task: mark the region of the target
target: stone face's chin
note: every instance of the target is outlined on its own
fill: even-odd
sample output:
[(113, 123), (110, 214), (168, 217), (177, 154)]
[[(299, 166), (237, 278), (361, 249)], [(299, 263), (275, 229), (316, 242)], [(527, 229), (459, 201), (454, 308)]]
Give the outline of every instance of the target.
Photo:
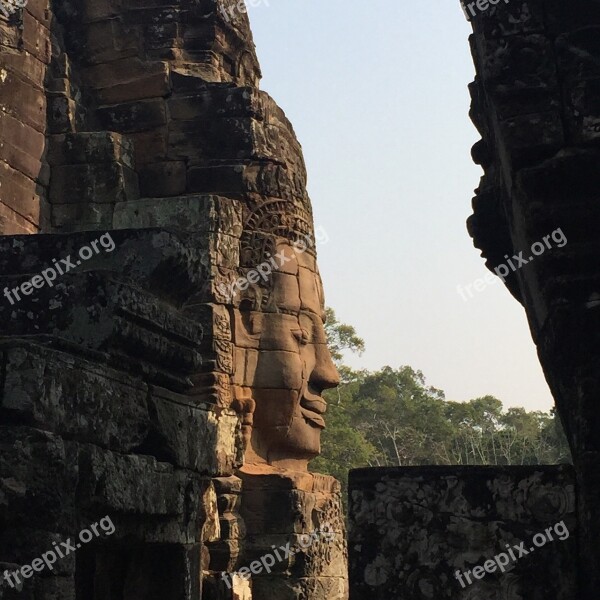
[(290, 458), (304, 460), (312, 459), (320, 453), (320, 439), (321, 433), (325, 426), (323, 415), (326, 409), (326, 402), (321, 398), (307, 391), (298, 402), (299, 392), (279, 390), (277, 394), (256, 390), (256, 411), (254, 417), (254, 430), (252, 438), (256, 450), (269, 461)]
[(273, 456), (289, 457), (304, 460), (309, 460), (319, 455), (321, 447), (321, 433), (324, 428), (320, 425), (316, 425), (302, 414), (298, 416), (294, 416), (285, 437), (277, 448), (273, 448)]

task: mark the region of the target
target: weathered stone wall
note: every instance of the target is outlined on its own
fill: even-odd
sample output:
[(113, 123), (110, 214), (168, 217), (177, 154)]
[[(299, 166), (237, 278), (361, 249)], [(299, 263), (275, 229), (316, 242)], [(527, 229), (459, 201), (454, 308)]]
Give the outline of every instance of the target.
[[(514, 270), (510, 267), (505, 285), (525, 309), (539, 357), (569, 439), (579, 481), (579, 513), (582, 520), (581, 555), (584, 582), (590, 587), (582, 592), (584, 598), (596, 598), (600, 583), (600, 554), (597, 543), (600, 532), (600, 489), (596, 473), (600, 468), (600, 452), (598, 396), (600, 392), (598, 334), (600, 327), (600, 218), (599, 205), (600, 175), (600, 49), (597, 42), (600, 31), (600, 5), (594, 0), (537, 0), (492, 6), (473, 21), (474, 33), (470, 41), (478, 77), (470, 87), (473, 100), (471, 115), (483, 139), (473, 147), (473, 158), (486, 171), (473, 202), (474, 213), (468, 227), (490, 270), (513, 258)], [(567, 245), (544, 248), (543, 239), (559, 229), (565, 234)], [(534, 258), (533, 244), (542, 243), (543, 252)]]
[[(71, 81), (79, 83), (75, 91), (72, 84), (56, 101), (63, 109), (55, 112), (65, 117), (64, 123), (53, 122), (53, 134), (48, 141), (52, 176), (50, 190), (52, 227), (59, 230), (110, 228), (115, 210), (124, 202), (142, 197), (163, 198), (194, 192), (210, 193), (229, 192), (226, 180), (235, 167), (253, 159), (252, 126), (256, 111), (257, 93), (253, 92), (260, 75), (246, 16), (236, 11), (239, 19), (231, 24), (225, 21), (213, 0), (175, 0), (146, 3), (84, 0), (80, 2), (67, 1), (56, 6), (56, 30), (61, 41), (57, 61), (69, 64)], [(243, 134), (250, 138), (240, 145)]]
[[(246, 15), (235, 9), (227, 21), (214, 0), (168, 0), (144, 3), (134, 2), (75, 0), (31, 0), (7, 19), (0, 14), (0, 157), (2, 188), (0, 199), (0, 234), (110, 227), (115, 204), (142, 196), (163, 197), (194, 191), (210, 192), (222, 186), (229, 192), (228, 178), (239, 180), (233, 169), (260, 159), (249, 138), (245, 157), (227, 144), (226, 130), (252, 137), (252, 105), (257, 96), (244, 87), (256, 88), (260, 74)], [(238, 4), (227, 0), (225, 6)]]
[[(367, 469), (351, 471), (349, 483), (349, 500), (350, 600), (419, 600), (423, 599), (488, 600), (570, 600), (577, 598), (577, 524), (574, 474), (570, 467), (465, 467), (452, 466)], [(483, 567), (473, 575), (473, 570), (503, 552), (508, 553), (508, 544), (518, 561), (509, 560), (504, 572), (488, 563), (489, 572), (482, 576)], [(550, 541), (532, 551), (534, 536), (564, 522), (567, 534), (561, 525)], [(464, 574), (461, 585), (456, 575), (470, 570), (470, 586)], [(522, 541), (529, 555), (523, 556), (515, 549)]]
[[(65, 273), (59, 282), (0, 310), (0, 493), (0, 572), (14, 571), (51, 549), (54, 541), (76, 540), (80, 530), (108, 515), (114, 523), (115, 533), (84, 546), (67, 560), (58, 562), (56, 570), (25, 580), (22, 589), (14, 589), (4, 580), (0, 589), (1, 598), (131, 600), (135, 598), (189, 600), (199, 597), (207, 543), (221, 539), (216, 480), (227, 480), (242, 463), (242, 438), (238, 414), (219, 403), (219, 397), (207, 381), (213, 368), (209, 360), (214, 343), (211, 312), (185, 314), (178, 304), (194, 289), (203, 290), (210, 235), (198, 233), (194, 240), (157, 229), (113, 232), (114, 249), (84, 263), (77, 273)], [(2, 284), (14, 285), (35, 275), (52, 254), (75, 257), (77, 249), (91, 244), (97, 234), (0, 237)]]

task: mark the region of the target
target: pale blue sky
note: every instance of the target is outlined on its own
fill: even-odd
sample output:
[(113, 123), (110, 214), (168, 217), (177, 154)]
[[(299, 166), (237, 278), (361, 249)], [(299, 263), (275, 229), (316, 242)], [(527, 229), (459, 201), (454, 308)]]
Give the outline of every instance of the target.
[(465, 223), (482, 170), (471, 162), (470, 147), (479, 138), (469, 119), (468, 85), (474, 74), (468, 43), (469, 27), (457, 1), (441, 0), (267, 0), (249, 10), (263, 75), (262, 88), (275, 98), (292, 122), (305, 153), (316, 225), (325, 228), (331, 240), (319, 248), (319, 262), (329, 306), (335, 309), (341, 321), (354, 325), (367, 344), (366, 354), (350, 360), (351, 365), (370, 369), (407, 364), (423, 371), (429, 384), (444, 390), (448, 399), (463, 400), (492, 393), (507, 405), (548, 410), (553, 402), (541, 371), (522, 308), (500, 284), (491, 285), (465, 302), (455, 290), (488, 273), (467, 233)]

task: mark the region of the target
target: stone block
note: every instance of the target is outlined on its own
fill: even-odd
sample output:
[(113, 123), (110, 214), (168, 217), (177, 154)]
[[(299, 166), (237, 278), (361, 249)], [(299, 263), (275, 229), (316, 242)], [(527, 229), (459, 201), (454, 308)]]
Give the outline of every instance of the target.
[[(158, 298), (183, 303), (194, 290), (202, 288), (208, 278), (208, 261), (209, 243), (205, 234), (174, 232), (159, 229), (147, 230), (117, 230), (109, 232), (116, 248), (111, 252), (105, 252), (97, 242), (99, 252), (80, 265), (80, 271), (99, 270), (117, 274), (125, 280), (133, 279), (140, 288), (151, 289)], [(71, 256), (76, 257), (83, 246), (89, 247), (100, 237), (96, 231), (62, 234), (43, 234), (34, 236), (9, 238), (0, 237), (0, 274), (7, 277), (34, 276), (49, 265), (51, 257), (57, 260)]]
[[(22, 51), (20, 52), (2, 52), (0, 56), (0, 68), (4, 71), (7, 76), (9, 71), (14, 73), (35, 88), (43, 91), (46, 77), (47, 65), (28, 52)], [(32, 0), (27, 3), (30, 4)]]
[(75, 512), (75, 494), (78, 482), (78, 466), (76, 446), (53, 434), (28, 427), (3, 424), (0, 428), (0, 496), (3, 500), (0, 504), (0, 519), (18, 529), (41, 529), (51, 532), (70, 534), (75, 526), (73, 516)]
[(1, 113), (7, 114), (29, 126), (42, 134), (46, 131), (46, 118), (47, 102), (43, 90), (36, 87), (11, 70), (4, 71), (4, 76), (0, 81), (0, 101)]
[[(173, 466), (157, 460), (150, 456), (142, 456), (124, 455), (102, 450), (94, 446), (89, 445), (81, 447), (79, 459), (79, 478), (77, 498), (81, 508), (92, 509), (98, 513), (114, 513), (169, 517), (181, 516), (187, 511), (184, 492), (188, 479), (184, 473), (176, 470)], [(118, 538), (123, 533), (119, 531)]]
[(186, 191), (186, 165), (184, 161), (166, 161), (155, 163), (147, 163), (140, 167), (139, 171), (140, 193), (144, 197), (178, 196)]
[[(50, 532), (46, 530), (25, 527), (20, 528), (9, 525), (0, 532), (0, 562), (15, 563), (19, 565), (31, 564), (32, 561), (57, 546), (61, 548), (61, 542), (67, 542), (69, 535)], [(71, 553), (56, 561), (52, 572), (45, 571), (46, 577), (55, 575), (62, 576), (69, 576), (75, 574), (76, 564), (76, 554)]]
[(128, 138), (133, 142), (134, 152), (135, 164), (139, 166), (148, 163), (159, 162), (166, 159), (167, 153), (167, 139), (168, 133), (166, 127), (155, 130), (139, 133), (129, 133)]
[(48, 142), (48, 150), (47, 159), (50, 166), (74, 165), (78, 164), (85, 165), (91, 163), (121, 163), (131, 169), (135, 168), (132, 142), (126, 137), (114, 132), (104, 131), (100, 132), (71, 133), (50, 136)]
[(39, 346), (23, 344), (19, 346), (4, 348), (1, 352), (5, 372), (0, 408), (21, 419), (73, 440), (92, 443), (121, 452), (126, 453), (141, 445), (148, 436), (150, 425), (147, 402), (148, 389), (140, 380), (105, 366), (99, 366), (85, 359)]
[(278, 600), (303, 600), (307, 598), (334, 600), (346, 600), (348, 596), (348, 581), (343, 577), (320, 577), (300, 579), (274, 575), (265, 577), (256, 577), (253, 581), (253, 598), (263, 599), (274, 598)]
[(119, 203), (115, 208), (114, 227), (118, 229), (137, 229), (157, 227), (182, 231), (209, 232), (224, 232), (233, 237), (240, 234), (242, 229), (241, 205), (236, 201), (216, 196), (187, 195), (167, 199), (159, 198), (146, 198)]
[(57, 134), (76, 131), (78, 115), (78, 108), (76, 102), (60, 93), (58, 96), (48, 98), (48, 132), (52, 134)]
[(165, 102), (163, 99), (151, 99), (140, 101), (100, 107), (97, 111), (98, 117), (101, 123), (107, 130), (116, 131), (123, 133), (148, 131), (167, 124), (167, 118)]
[[(0, 333), (6, 335), (32, 335), (53, 337), (57, 346), (76, 344), (82, 353), (103, 352), (113, 366), (127, 364), (131, 374), (146, 376), (150, 381), (180, 390), (189, 391), (193, 386), (190, 375), (200, 372), (203, 362), (199, 347), (203, 332), (194, 322), (182, 316), (173, 308), (158, 302), (155, 296), (136, 288), (113, 281), (104, 274), (91, 273), (67, 274), (52, 287), (41, 281), (41, 290), (30, 286), (28, 295), (12, 292), (17, 298), (11, 306), (8, 302), (0, 304), (0, 314), (12, 316), (0, 326)], [(11, 289), (33, 278), (27, 275), (10, 281), (2, 278), (1, 284)]]
[(99, 104), (110, 105), (145, 99), (164, 97), (170, 93), (170, 84), (168, 63), (142, 61), (136, 57), (130, 57), (124, 59), (91, 67), (86, 70), (84, 76), (85, 82), (96, 91), (96, 95)]
[(228, 161), (247, 160), (262, 158), (266, 156), (262, 151), (264, 147), (258, 134), (260, 127), (254, 119), (248, 118), (215, 117), (205, 116), (197, 119), (174, 121), (170, 123), (168, 140), (169, 156), (178, 159), (224, 160)]
[(241, 433), (237, 414), (230, 410), (218, 410), (206, 405), (192, 405), (186, 398), (163, 389), (156, 389), (149, 401), (153, 431), (152, 438), (160, 447), (165, 459), (184, 468), (206, 475), (230, 476), (237, 467), (241, 466)]
[(31, 179), (44, 185), (48, 185), (47, 171), (42, 170), (42, 162), (45, 146), (45, 137), (32, 127), (6, 113), (0, 113), (0, 139), (2, 143), (0, 147), (0, 159), (6, 162), (14, 169), (19, 171)]
[(25, 10), (30, 13), (32, 17), (38, 21), (43, 26), (47, 29), (50, 30), (52, 22), (50, 7), (50, 0), (28, 0), (25, 6)]
[(91, 23), (97, 21), (105, 21), (118, 16), (122, 9), (122, 2), (119, 0), (97, 0), (97, 1), (83, 4), (82, 19), (83, 23)]
[(499, 129), (502, 134), (506, 150), (510, 154), (513, 164), (518, 167), (538, 162), (555, 154), (565, 141), (563, 123), (559, 111), (551, 111), (542, 114), (521, 116), (508, 119), (499, 123)]
[[(186, 94), (206, 91), (210, 84), (210, 79), (198, 72), (198, 65), (192, 63), (187, 65), (177, 63), (170, 70), (171, 86), (174, 94)], [(220, 85), (234, 91), (236, 87), (234, 83), (221, 82)], [(214, 62), (218, 62), (218, 56), (214, 54)]]
[(77, 165), (61, 165), (53, 167), (49, 198), (52, 204), (105, 203), (112, 204), (123, 201), (139, 198), (139, 191), (137, 174), (130, 168), (116, 162), (107, 162), (105, 163), (92, 163)]
[(0, 201), (0, 235), (24, 235), (38, 232), (38, 226), (32, 222), (24, 218), (12, 209)]
[(58, 232), (83, 231), (106, 231), (111, 229), (116, 205), (112, 203), (105, 203), (99, 204), (92, 202), (72, 204), (53, 204), (51, 208), (51, 224), (53, 229)]
[(266, 118), (264, 104), (258, 91), (249, 87), (233, 87), (229, 84), (205, 84), (205, 88), (195, 93), (177, 94), (171, 97), (167, 102), (170, 117), (175, 121), (189, 121), (199, 118), (236, 117), (242, 118), (247, 117), (261, 119)]
[(45, 64), (50, 64), (52, 50), (51, 49), (50, 32), (48, 28), (33, 15), (30, 11), (24, 10), (22, 13), (23, 20), (22, 35), (22, 45), (19, 46)]
[[(242, 195), (247, 191), (248, 187), (244, 176), (245, 166), (241, 164), (224, 164), (206, 167), (198, 166), (192, 167), (188, 170), (187, 183), (189, 193), (215, 194), (228, 195)], [(178, 154), (176, 151), (174, 155)]]
[(42, 187), (34, 181), (15, 169), (5, 162), (0, 161), (0, 178), (2, 182), (2, 190), (0, 193), (0, 200), (24, 219), (33, 224), (38, 224), (40, 221), (41, 201)]
[(89, 65), (101, 64), (139, 55), (143, 44), (136, 27), (125, 25), (121, 20), (108, 18), (91, 23), (86, 27), (86, 42), (82, 49), (81, 58)]
[[(261, 531), (259, 535), (248, 532), (243, 545), (243, 560), (248, 565), (266, 555), (271, 554), (275, 559), (275, 563), (272, 567), (273, 575), (291, 572), (296, 578), (309, 577), (321, 577), (342, 578), (346, 572), (347, 558), (346, 544), (343, 533), (333, 534), (322, 532), (315, 528), (292, 534), (269, 534)], [(270, 575), (264, 571), (253, 577), (254, 581), (262, 578), (269, 579)], [(278, 554), (274, 554), (274, 549), (278, 550)], [(284, 551), (289, 548), (289, 552)]]
[[(188, 192), (193, 193), (217, 194), (237, 197), (251, 193), (255, 193), (274, 198), (306, 200), (306, 193), (303, 182), (304, 174), (298, 174), (290, 175), (285, 168), (270, 162), (245, 160), (229, 160), (209, 166), (203, 166), (191, 164), (188, 170)], [(178, 150), (174, 149), (172, 156), (177, 156)], [(187, 150), (193, 153), (192, 149)]]
[[(305, 472), (283, 471), (277, 474), (262, 473), (260, 468), (247, 465), (240, 470), (239, 475), (242, 480), (242, 500), (240, 512), (245, 524), (246, 534), (243, 546), (244, 552), (238, 568), (250, 565), (252, 561), (274, 551), (273, 546), (280, 551), (280, 557), (276, 556), (272, 574), (260, 573), (252, 576), (253, 598), (260, 600), (266, 600), (276, 593), (278, 598), (347, 598), (347, 556), (345, 528), (341, 505), (341, 500), (339, 483), (330, 477)], [(288, 545), (295, 552), (287, 556), (279, 547)]]
[[(548, 597), (561, 600), (577, 597), (576, 555), (578, 530), (575, 503), (575, 482), (573, 470), (570, 466), (470, 467), (449, 466), (364, 469), (351, 471), (349, 485), (350, 511), (349, 519), (350, 583), (352, 599), (418, 597), (425, 589), (430, 598), (454, 598), (458, 599), (503, 597), (509, 599)], [(528, 554), (522, 556), (514, 549), (515, 561), (508, 556), (506, 572), (491, 568), (480, 577), (471, 576), (471, 584), (463, 577), (463, 586), (455, 575), (484, 564), (500, 553), (521, 544)], [(545, 537), (549, 529), (560, 523), (551, 542)]]
[(38, 346), (24, 345), (6, 348), (1, 355), (6, 375), (3, 387), (1, 409), (12, 415), (82, 443), (86, 441), (117, 452), (148, 454), (182, 468), (210, 475), (229, 475), (241, 464), (238, 415), (231, 411), (216, 411), (214, 407), (192, 403), (189, 398), (156, 388), (150, 397), (147, 387), (140, 380), (105, 366), (101, 367), (81, 358)]

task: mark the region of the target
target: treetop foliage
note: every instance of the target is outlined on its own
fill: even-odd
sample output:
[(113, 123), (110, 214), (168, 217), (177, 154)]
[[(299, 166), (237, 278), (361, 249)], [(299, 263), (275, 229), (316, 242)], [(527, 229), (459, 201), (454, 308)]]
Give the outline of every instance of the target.
[(443, 391), (427, 385), (423, 373), (408, 366), (402, 366), (396, 369), (386, 366), (375, 372), (353, 370), (343, 364), (343, 351), (362, 353), (365, 346), (353, 327), (339, 323), (332, 309), (327, 309), (326, 329), (333, 357), (340, 371), (342, 382), (336, 390), (328, 390), (324, 395), (328, 403), (327, 427), (322, 437), (322, 454), (310, 464), (313, 470), (333, 475), (345, 485), (349, 469), (370, 466), (459, 465), (507, 465), (552, 464), (570, 462), (570, 452), (559, 420), (555, 412), (527, 411), (523, 408), (504, 408), (500, 400), (490, 395), (464, 402), (447, 401)]

